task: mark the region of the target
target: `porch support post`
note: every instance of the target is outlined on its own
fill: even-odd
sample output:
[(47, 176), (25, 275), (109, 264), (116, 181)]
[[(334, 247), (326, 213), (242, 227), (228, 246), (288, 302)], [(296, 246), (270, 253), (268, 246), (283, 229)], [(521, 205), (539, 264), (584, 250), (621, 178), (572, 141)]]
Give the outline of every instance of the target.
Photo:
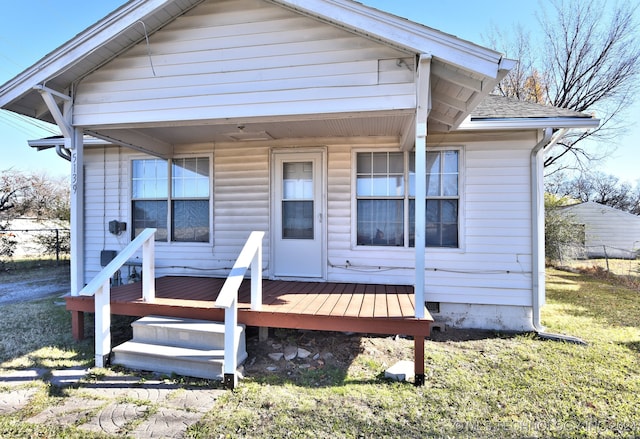
[(424, 385), (425, 381), (425, 357), (424, 353), (425, 343), (425, 339), (424, 335), (415, 335), (414, 338), (414, 382), (415, 386), (420, 386)]
[(424, 318), (425, 314), (425, 258), (426, 194), (426, 150), (427, 120), (431, 105), (430, 79), (431, 57), (423, 53), (419, 58), (416, 81), (417, 81), (416, 99), (417, 103), (416, 110), (415, 151), (415, 172), (416, 176), (415, 183), (415, 271), (415, 284), (414, 288), (415, 300), (415, 318)]
[[(42, 98), (64, 137), (65, 148), (71, 152), (71, 175), (70, 220), (71, 224), (70, 243), (70, 290), (72, 296), (77, 296), (84, 285), (84, 186), (83, 131), (72, 124), (73, 108), (73, 89), (67, 94), (54, 90), (43, 85), (34, 87), (40, 94)], [(79, 328), (73, 327), (72, 331), (79, 333)], [(58, 101), (62, 101), (62, 111), (59, 106)]]
[(95, 367), (104, 367), (108, 364), (111, 347), (111, 341), (110, 322), (111, 318), (110, 303), (110, 279), (107, 279), (94, 296), (95, 310)]
[(70, 252), (70, 257), (71, 261), (70, 268), (71, 292), (71, 296), (77, 296), (84, 285), (84, 232), (83, 228), (84, 224), (84, 157), (83, 134), (80, 129), (74, 128), (72, 139), (65, 139), (65, 147), (71, 151), (71, 182), (70, 217), (71, 221)]
[(76, 341), (80, 341), (84, 339), (84, 312), (80, 311), (71, 311), (72, 336)]

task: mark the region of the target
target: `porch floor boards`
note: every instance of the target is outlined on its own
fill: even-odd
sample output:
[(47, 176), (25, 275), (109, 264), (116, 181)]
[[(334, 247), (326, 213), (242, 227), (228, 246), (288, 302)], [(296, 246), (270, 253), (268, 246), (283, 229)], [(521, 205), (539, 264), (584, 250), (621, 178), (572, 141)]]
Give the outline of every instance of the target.
[[(417, 336), (429, 336), (431, 316), (427, 313), (424, 319), (416, 319), (412, 286), (263, 280), (263, 303), (261, 311), (251, 311), (250, 306), (250, 280), (244, 280), (239, 292), (238, 322), (250, 326), (389, 334), (403, 334)], [(224, 309), (214, 308), (214, 302), (226, 279), (199, 277), (168, 276), (156, 278), (156, 300), (151, 303), (143, 302), (141, 282), (111, 288), (111, 313), (118, 315), (143, 316), (151, 314), (224, 321)], [(66, 296), (66, 308), (73, 312), (94, 312), (94, 297)]]

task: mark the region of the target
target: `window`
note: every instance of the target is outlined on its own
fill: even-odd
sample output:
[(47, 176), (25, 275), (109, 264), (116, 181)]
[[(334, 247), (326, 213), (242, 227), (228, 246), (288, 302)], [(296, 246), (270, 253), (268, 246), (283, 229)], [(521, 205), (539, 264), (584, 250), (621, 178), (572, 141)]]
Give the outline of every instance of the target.
[(170, 162), (159, 159), (150, 159), (132, 160), (132, 233), (134, 237), (147, 227), (157, 228), (156, 241), (197, 242), (209, 242), (210, 231), (209, 220), (210, 179), (209, 172), (209, 158), (204, 157), (174, 159)]
[[(427, 190), (426, 205), (426, 223), (425, 238), (427, 247), (450, 247), (455, 248), (459, 247), (458, 226), (459, 184), (459, 150), (444, 150), (442, 151), (428, 151), (426, 157), (426, 186)], [(413, 228), (415, 224), (415, 186), (413, 183), (410, 188), (410, 216), (410, 226), (412, 230), (410, 234), (410, 245), (414, 246), (415, 233), (413, 233)], [(410, 159), (410, 175), (415, 175), (415, 162), (413, 154)], [(415, 181), (412, 177), (410, 181)]]
[[(370, 246), (415, 246), (415, 156), (399, 152), (364, 152), (357, 154), (356, 185), (357, 245)], [(426, 227), (425, 234), (427, 247), (446, 247), (457, 248), (459, 244), (458, 227), (459, 219), (459, 150), (454, 150), (427, 151), (426, 176), (427, 193), (426, 206)]]
[(404, 203), (405, 193), (404, 154), (400, 152), (383, 152), (381, 153), (357, 153), (357, 162), (356, 192), (357, 202), (357, 245), (400, 246), (404, 246)]

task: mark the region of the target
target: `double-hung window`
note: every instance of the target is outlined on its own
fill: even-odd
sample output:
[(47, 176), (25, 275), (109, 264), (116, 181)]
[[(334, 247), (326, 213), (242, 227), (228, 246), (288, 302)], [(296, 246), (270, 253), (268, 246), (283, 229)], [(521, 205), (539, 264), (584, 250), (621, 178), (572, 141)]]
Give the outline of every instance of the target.
[[(426, 158), (426, 228), (425, 233), (426, 247), (444, 247), (455, 248), (459, 247), (459, 150), (442, 150), (440, 151), (427, 151)], [(410, 226), (412, 230), (410, 234), (410, 245), (414, 247), (415, 203), (415, 178), (410, 178)], [(415, 175), (415, 164), (414, 155), (410, 156), (410, 176)]]
[[(415, 246), (415, 157), (413, 153), (393, 152), (357, 152), (356, 186), (357, 246), (400, 246), (411, 247)], [(424, 176), (427, 186), (425, 247), (434, 247), (455, 248), (459, 247), (459, 171), (460, 152), (457, 148), (441, 150), (427, 151), (426, 175)]]
[(132, 233), (134, 237), (145, 228), (152, 227), (157, 229), (156, 241), (194, 242), (210, 242), (210, 174), (208, 157), (194, 157), (190, 158), (180, 158), (169, 161), (158, 159), (146, 159), (132, 160)]
[(404, 246), (405, 202), (405, 191), (404, 152), (364, 152), (357, 154), (356, 196), (357, 200), (357, 245), (398, 246)]

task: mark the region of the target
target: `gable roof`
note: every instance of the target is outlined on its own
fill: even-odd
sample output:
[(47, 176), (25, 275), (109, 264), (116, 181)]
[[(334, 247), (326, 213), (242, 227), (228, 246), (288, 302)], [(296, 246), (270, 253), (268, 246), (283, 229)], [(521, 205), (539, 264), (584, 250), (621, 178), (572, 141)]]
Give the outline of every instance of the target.
[[(462, 123), (469, 113), (509, 71), (515, 64), (513, 60), (504, 59), (500, 53), (400, 17), (372, 8), (351, 0), (263, 0), (269, 3), (283, 7), (401, 50), (413, 55), (425, 55), (431, 57), (431, 86), (433, 90), (447, 90), (432, 95), (432, 111), (429, 118), (429, 125), (447, 132)], [(28, 116), (51, 122), (53, 118), (36, 89), (43, 86), (66, 95), (73, 84), (140, 42), (176, 18), (204, 2), (206, 0), (132, 0), (49, 54), (17, 76), (0, 87), (0, 107)]]
[(630, 221), (636, 223), (640, 223), (640, 216), (606, 205), (591, 201), (584, 202), (562, 207), (562, 211), (573, 212), (595, 212), (597, 211), (602, 214), (614, 215), (624, 219), (626, 221)]

